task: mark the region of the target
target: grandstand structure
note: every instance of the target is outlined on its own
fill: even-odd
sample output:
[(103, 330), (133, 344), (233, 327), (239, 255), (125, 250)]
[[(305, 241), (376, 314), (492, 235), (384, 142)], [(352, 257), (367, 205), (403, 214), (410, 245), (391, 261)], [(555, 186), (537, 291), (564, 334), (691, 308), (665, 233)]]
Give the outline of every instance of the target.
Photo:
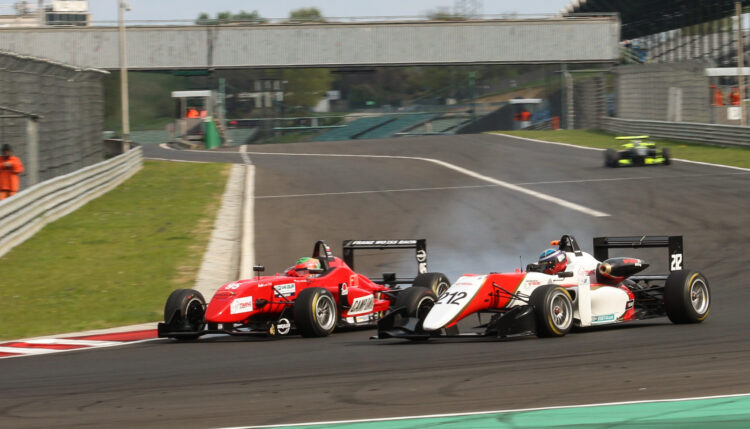
[[(737, 3), (741, 4), (744, 13), (750, 6), (750, 0), (696, 0), (690, 1), (668, 0), (574, 0), (562, 11), (562, 15), (593, 15), (616, 12), (621, 20), (621, 35), (624, 47), (630, 50), (630, 58), (638, 62), (677, 62), (695, 60), (704, 60), (716, 67), (737, 67), (737, 22), (734, 18)], [(744, 37), (744, 47), (750, 47), (750, 39), (746, 31)]]
[(441, 115), (438, 114), (427, 113), (418, 113), (414, 114), (391, 114), (376, 116), (369, 116), (358, 118), (342, 127), (336, 128), (313, 137), (313, 141), (327, 141), (361, 139), (372, 139), (393, 137), (393, 136), (424, 124)]
[(750, 62), (750, 34), (747, 30), (747, 13), (750, 9), (750, 0), (573, 0), (562, 12), (562, 16), (583, 14), (594, 16), (598, 14), (617, 13), (621, 21), (621, 46), (624, 64), (613, 69), (617, 77), (615, 92), (617, 119), (707, 123), (744, 126), (748, 122), (743, 103), (711, 103), (714, 92), (720, 92), (727, 98), (737, 85), (745, 104), (748, 99), (742, 67)]

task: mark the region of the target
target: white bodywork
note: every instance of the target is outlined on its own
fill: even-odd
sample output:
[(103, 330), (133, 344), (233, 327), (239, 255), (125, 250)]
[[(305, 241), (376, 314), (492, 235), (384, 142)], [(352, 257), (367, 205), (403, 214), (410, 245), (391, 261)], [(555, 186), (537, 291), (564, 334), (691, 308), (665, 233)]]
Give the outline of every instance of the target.
[[(568, 263), (566, 271), (574, 274), (570, 277), (563, 277), (536, 272), (527, 272), (515, 293), (517, 297), (510, 300), (506, 308), (525, 305), (532, 292), (540, 286), (551, 284), (560, 285), (574, 292), (574, 318), (577, 325), (583, 327), (614, 322), (624, 315), (630, 299), (628, 293), (618, 287), (602, 286), (592, 290), (590, 285), (596, 281), (596, 272), (599, 261), (584, 251), (579, 257), (572, 252), (566, 252)], [(473, 299), (486, 280), (487, 275), (467, 275), (459, 278), (439, 299), (423, 321), (423, 329), (430, 331), (441, 329), (455, 319)]]
[(470, 303), (483, 284), (487, 276), (483, 275), (481, 276), (462, 276), (444, 293), (440, 297), (433, 307), (426, 316), (423, 325), (423, 329), (430, 331), (439, 329), (451, 322), (456, 317), (461, 313), (468, 303)]

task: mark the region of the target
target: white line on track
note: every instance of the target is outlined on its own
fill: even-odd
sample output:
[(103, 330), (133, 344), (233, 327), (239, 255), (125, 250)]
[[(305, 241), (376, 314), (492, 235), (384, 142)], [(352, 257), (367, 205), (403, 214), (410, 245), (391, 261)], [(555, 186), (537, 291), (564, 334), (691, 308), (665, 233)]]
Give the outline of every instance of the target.
[(255, 199), (293, 198), (298, 197), (314, 197), (327, 196), (350, 195), (384, 193), (411, 192), (447, 190), (471, 189), (480, 188), (496, 188), (498, 185), (487, 184), (489, 185), (470, 185), (464, 186), (442, 187), (416, 188), (393, 189), (381, 190), (350, 191), (321, 193), (299, 194), (286, 194), (262, 196), (256, 196)]
[(255, 167), (247, 153), (247, 146), (243, 144), (240, 148), (241, 156), (245, 165), (245, 182), (242, 215), (242, 226), (240, 248), (240, 278), (250, 278), (252, 275), (252, 268), (255, 262), (254, 247), (254, 207)]
[(595, 217), (604, 217), (609, 216), (609, 214), (545, 194), (527, 189), (520, 186), (505, 182), (447, 162), (431, 158), (402, 156), (380, 155), (327, 154), (296, 153), (250, 152), (250, 154), (259, 155), (292, 156), (338, 157), (350, 157), (373, 158), (415, 160), (432, 163), (455, 171), (473, 178), (515, 191), (521, 193), (576, 211)]
[(254, 429), (288, 427), (298, 427), (324, 425), (362, 423), (422, 419), (486, 415), (491, 414), (500, 414), (522, 412), (584, 408), (607, 406), (662, 403), (683, 402), (687, 401), (732, 398), (745, 397), (750, 396), (750, 393), (743, 394), (736, 394), (696, 397), (655, 400), (628, 401), (577, 405), (514, 409), (476, 412), (438, 414), (415, 416), (394, 417), (354, 420), (328, 421), (290, 424), (266, 425), (221, 427), (216, 429)]

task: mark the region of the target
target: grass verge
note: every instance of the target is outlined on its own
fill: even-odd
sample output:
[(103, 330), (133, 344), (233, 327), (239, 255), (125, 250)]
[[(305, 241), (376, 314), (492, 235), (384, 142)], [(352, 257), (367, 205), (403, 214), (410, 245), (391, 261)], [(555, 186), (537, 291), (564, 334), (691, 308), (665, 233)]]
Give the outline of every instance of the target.
[[(676, 158), (746, 168), (750, 168), (750, 148), (738, 147), (723, 147), (674, 141), (661, 139), (648, 139), (657, 143), (659, 147), (669, 148), (672, 158)], [(622, 142), (614, 139), (615, 135), (600, 131), (574, 130), (557, 130), (555, 131), (500, 131), (504, 134), (541, 140), (565, 143), (588, 147), (621, 149), (620, 145)]]
[(0, 259), (1, 270), (0, 299), (4, 304), (0, 316), (0, 339), (11, 339), (65, 332), (104, 328), (160, 320), (165, 300), (171, 290), (182, 287), (193, 287), (231, 166), (223, 164), (204, 164), (145, 161), (143, 169), (122, 185), (51, 224)]

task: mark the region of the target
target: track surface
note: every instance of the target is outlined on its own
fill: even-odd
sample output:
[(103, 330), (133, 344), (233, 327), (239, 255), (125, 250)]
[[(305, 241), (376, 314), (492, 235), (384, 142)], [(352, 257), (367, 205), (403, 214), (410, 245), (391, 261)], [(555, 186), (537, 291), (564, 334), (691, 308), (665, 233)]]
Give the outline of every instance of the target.
[[(501, 342), (443, 340), (420, 343), (369, 340), (372, 330), (344, 332), (323, 339), (288, 338), (280, 340), (213, 338), (190, 343), (159, 341), (128, 346), (0, 361), (0, 427), (29, 428), (66, 427), (158, 428), (168, 426), (191, 428), (288, 423), (565, 405), (750, 392), (750, 345), (747, 310), (750, 294), (746, 272), (750, 243), (750, 176), (749, 172), (680, 162), (665, 168), (604, 169), (601, 152), (488, 135), (252, 146), (250, 156), (256, 167), (256, 255), (269, 271), (279, 271), (312, 250), (313, 240), (325, 238), (337, 253), (344, 238), (427, 238), (430, 269), (446, 272), (453, 280), (463, 272), (509, 271), (529, 261), (563, 233), (574, 233), (585, 250), (591, 251), (591, 238), (598, 235), (683, 234), (687, 267), (703, 270), (711, 283), (713, 297), (711, 317), (702, 325), (676, 326), (663, 319), (569, 335), (561, 339), (527, 339)], [(592, 217), (419, 160), (259, 155), (251, 152), (399, 155), (437, 158), (497, 179), (609, 213), (609, 217)], [(239, 154), (176, 152), (147, 147), (146, 156), (242, 163)], [(397, 272), (414, 271), (413, 255), (400, 253)], [(667, 251), (650, 256), (663, 273)], [(392, 268), (376, 261), (369, 274)]]

